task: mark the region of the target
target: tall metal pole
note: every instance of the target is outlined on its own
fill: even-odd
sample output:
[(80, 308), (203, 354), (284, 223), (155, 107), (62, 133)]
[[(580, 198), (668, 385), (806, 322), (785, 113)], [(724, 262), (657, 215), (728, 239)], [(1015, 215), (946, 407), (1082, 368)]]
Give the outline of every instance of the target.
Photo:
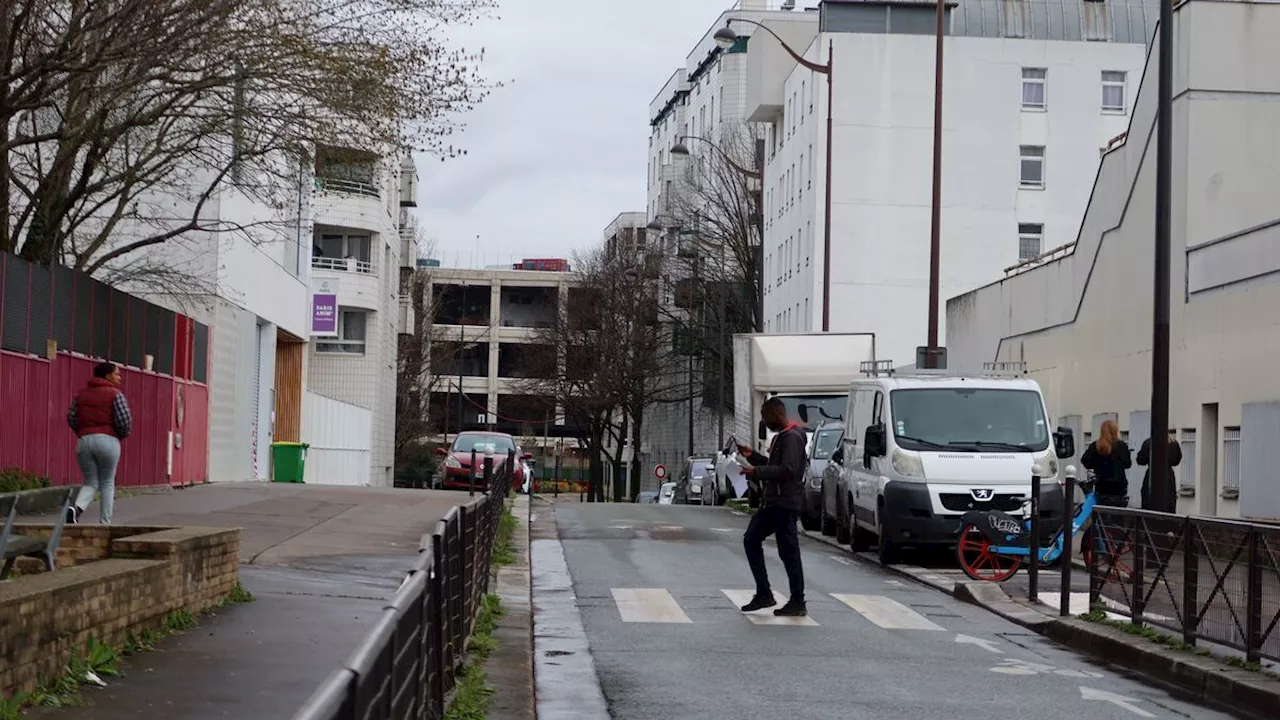
[(1167, 498), (1168, 452), (1170, 293), (1172, 131), (1172, 74), (1174, 37), (1172, 0), (1160, 0), (1159, 36), (1156, 183), (1156, 200), (1154, 273), (1151, 421), (1150, 450), (1150, 500), (1155, 509), (1166, 510), (1172, 498)]
[[(688, 355), (688, 410), (687, 435), (688, 455), (692, 456), (694, 452), (694, 361), (692, 334), (692, 321), (686, 326), (686, 351)], [(690, 315), (694, 317), (695, 309), (695, 294), (698, 290), (699, 276), (698, 258), (696, 253), (693, 258), (693, 270), (692, 274), (693, 282), (690, 295)]]
[(830, 332), (830, 283), (832, 207), (832, 168), (833, 146), (833, 76), (834, 72), (833, 49), (833, 41), (829, 40), (829, 46), (826, 76), (827, 88), (826, 146), (824, 232), (823, 267), (823, 304), (822, 327), (823, 332)]
[(458, 374), (458, 387), (459, 391), (458, 400), (458, 432), (461, 433), (463, 428), (463, 405), (465, 397), (463, 387), (463, 368), (465, 348), (465, 327), (460, 325), (459, 330)]
[(755, 168), (760, 174), (760, 186), (755, 195), (757, 213), (755, 218), (755, 222), (758, 238), (755, 256), (755, 265), (757, 285), (755, 294), (756, 310), (756, 321), (754, 325), (754, 331), (758, 333), (764, 332), (765, 321), (764, 300), (765, 277), (764, 272), (764, 247), (765, 227), (764, 182), (763, 178), (765, 149), (765, 143), (764, 139), (757, 139), (755, 145)]
[[(717, 365), (717, 406), (716, 410), (717, 424), (717, 443), (724, 442), (725, 382), (725, 361), (726, 319), (725, 284), (722, 279), (718, 284), (718, 295), (719, 305), (717, 315), (717, 320), (719, 327), (718, 338)], [(720, 243), (720, 267), (725, 267), (724, 248), (724, 243)]]
[(929, 298), (926, 368), (937, 368), (940, 289), (940, 235), (941, 213), (943, 100), (943, 68), (945, 0), (936, 0), (935, 92), (934, 109), (933, 160)]

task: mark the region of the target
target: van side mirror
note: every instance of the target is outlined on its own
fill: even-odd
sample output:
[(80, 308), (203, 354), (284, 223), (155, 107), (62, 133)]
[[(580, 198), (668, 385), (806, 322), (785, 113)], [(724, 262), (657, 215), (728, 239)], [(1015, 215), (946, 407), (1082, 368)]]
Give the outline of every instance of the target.
[(764, 420), (761, 420), (758, 425), (758, 439), (761, 441), (765, 441), (767, 438), (767, 428)]
[(798, 405), (798, 413), (800, 418), (806, 425), (809, 421), (808, 405), (802, 403)]
[(864, 444), (866, 455), (870, 457), (880, 457), (885, 455), (887, 451), (887, 443), (886, 430), (884, 424), (876, 424), (868, 427), (865, 433), (865, 440)]
[(830, 461), (838, 465), (842, 464), (844, 457), (843, 446), (836, 449), (832, 454), (830, 458)]
[(1075, 451), (1074, 434), (1071, 428), (1067, 427), (1059, 427), (1053, 436), (1055, 449), (1055, 453), (1058, 459), (1066, 459), (1075, 457)]

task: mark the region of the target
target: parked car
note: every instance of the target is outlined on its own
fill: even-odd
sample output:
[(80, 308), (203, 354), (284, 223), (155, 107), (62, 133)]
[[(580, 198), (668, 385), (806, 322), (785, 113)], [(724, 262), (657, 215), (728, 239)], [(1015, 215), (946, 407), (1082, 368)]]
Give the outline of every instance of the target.
[(472, 431), (459, 433), (448, 448), (438, 448), (436, 453), (444, 458), (442, 464), (441, 488), (468, 490), (472, 451), (476, 457), (475, 490), (487, 489), (487, 480), (484, 476), (484, 459), (492, 456), (494, 467), (504, 462), (509, 452), (514, 450), (517, 461), (512, 485), (517, 488), (523, 487), (527, 473), (524, 462), (532, 459), (532, 454), (523, 452), (511, 435), (505, 433)]
[(824, 420), (815, 430), (809, 440), (804, 481), (804, 502), (801, 517), (802, 526), (805, 530), (816, 531), (821, 528), (823, 508), (823, 473), (830, 460), (832, 454), (840, 445), (844, 428), (843, 422)]
[(690, 457), (685, 460), (676, 481), (675, 504), (703, 504), (703, 492), (713, 492), (714, 480), (714, 461), (711, 455)]
[(662, 485), (659, 493), (658, 504), (667, 505), (672, 505), (675, 495), (676, 482), (667, 482)]
[(635, 502), (639, 504), (654, 504), (658, 503), (660, 493), (652, 491), (641, 491), (636, 497)]

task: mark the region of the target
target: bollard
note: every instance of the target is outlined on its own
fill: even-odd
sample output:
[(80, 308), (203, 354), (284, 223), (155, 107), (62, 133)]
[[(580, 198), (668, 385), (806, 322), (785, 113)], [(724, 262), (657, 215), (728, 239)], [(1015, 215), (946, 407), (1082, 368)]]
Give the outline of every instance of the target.
[(468, 472), (468, 488), (469, 496), (474, 496), (474, 483), (477, 459), (476, 450), (472, 448), (470, 459), (470, 466)]
[(494, 459), (491, 455), (487, 455), (484, 459), (483, 463), (484, 471), (484, 476), (488, 489), (490, 492), (494, 490)]
[(1030, 519), (1030, 562), (1028, 570), (1029, 580), (1029, 599), (1034, 602), (1038, 595), (1038, 574), (1040, 555), (1040, 514), (1041, 470), (1039, 466), (1035, 466), (1032, 471)]
[(1063, 549), (1060, 560), (1061, 566), (1060, 615), (1067, 618), (1070, 614), (1070, 601), (1072, 586), (1074, 531), (1076, 473), (1075, 466), (1067, 466), (1064, 472), (1065, 477), (1063, 505), (1064, 522), (1063, 531)]

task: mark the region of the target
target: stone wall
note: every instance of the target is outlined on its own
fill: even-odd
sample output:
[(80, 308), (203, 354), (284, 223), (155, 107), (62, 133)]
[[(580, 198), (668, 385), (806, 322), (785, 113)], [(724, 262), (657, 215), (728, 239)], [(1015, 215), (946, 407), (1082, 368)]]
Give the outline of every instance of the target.
[[(239, 529), (106, 527), (67, 527), (55, 572), (22, 576), (0, 584), (0, 694), (33, 690), (40, 681), (61, 676), (69, 659), (83, 650), (90, 635), (110, 645), (123, 644), (128, 634), (162, 626), (169, 614), (180, 609), (194, 614), (209, 609), (233, 590), (238, 580)], [(37, 534), (39, 526), (24, 526), (24, 533)]]

